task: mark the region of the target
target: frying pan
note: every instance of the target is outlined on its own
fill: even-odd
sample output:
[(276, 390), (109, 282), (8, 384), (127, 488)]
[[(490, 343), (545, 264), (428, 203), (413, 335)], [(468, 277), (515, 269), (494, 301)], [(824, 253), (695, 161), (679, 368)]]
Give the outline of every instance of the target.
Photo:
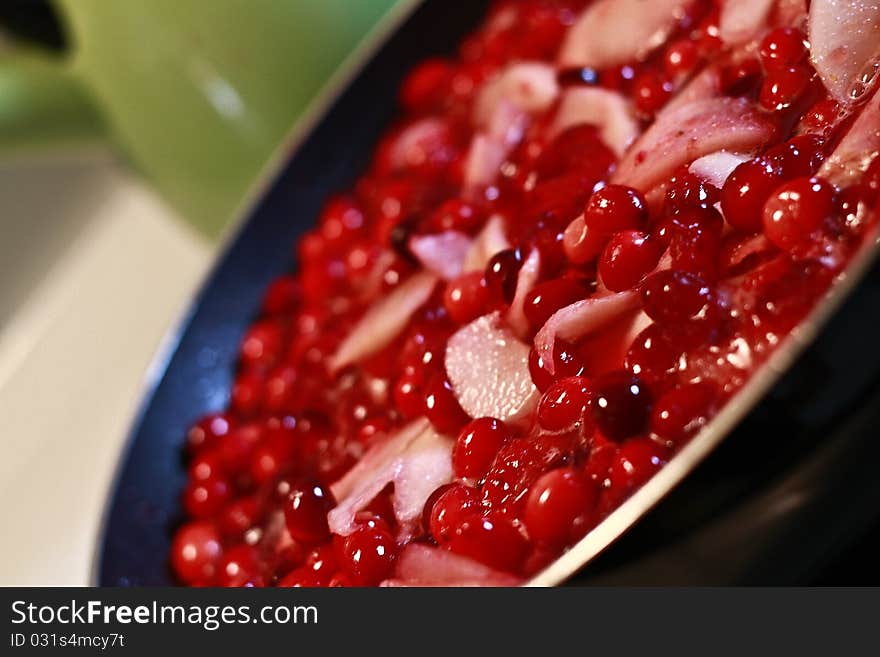
[[(875, 266), (873, 242), (861, 255), (829, 299), (696, 439), (597, 529), (531, 583), (538, 584), (796, 584), (878, 576), (864, 539), (880, 524), (880, 485), (876, 475), (880, 454), (880, 348), (875, 345), (880, 324), (880, 267)], [(377, 31), (283, 148), (254, 196), (253, 204), (183, 319), (166, 340), (152, 367), (142, 407), (121, 460), (97, 544), (93, 581), (108, 586), (173, 584), (166, 562), (172, 530), (182, 520), (178, 497), (187, 477), (181, 455), (186, 427), (202, 414), (222, 409), (227, 401), (241, 337), (257, 312), (263, 290), (273, 278), (293, 268), (292, 245), (310, 227), (326, 195), (350, 187), (366, 165), (381, 129), (394, 117), (396, 89), (409, 67), (425, 57), (452, 52), (461, 37), (477, 26), (489, 2), (457, 3), (453, 12), (443, 0), (428, 0), (402, 8)]]

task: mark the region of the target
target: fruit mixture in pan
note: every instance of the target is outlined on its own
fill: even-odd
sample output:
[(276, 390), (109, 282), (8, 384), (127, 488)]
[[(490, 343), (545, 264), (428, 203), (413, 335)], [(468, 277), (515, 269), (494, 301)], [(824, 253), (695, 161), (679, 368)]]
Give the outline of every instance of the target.
[(244, 340), (227, 410), (200, 419), (188, 432), (189, 480), (181, 498), (187, 519), (175, 532), (169, 563), (184, 584), (238, 586), (513, 585), (538, 572), (590, 531), (676, 454), (717, 413), (827, 292), (869, 234), (880, 185), (880, 96), (873, 91), (880, 47), (880, 2), (868, 0), (509, 0), (495, 3), (478, 31), (464, 39), (454, 57), (416, 64), (400, 88), (401, 118), (379, 139), (371, 165), (352, 189), (328, 200), (314, 227), (296, 246), (296, 270), (273, 281)]

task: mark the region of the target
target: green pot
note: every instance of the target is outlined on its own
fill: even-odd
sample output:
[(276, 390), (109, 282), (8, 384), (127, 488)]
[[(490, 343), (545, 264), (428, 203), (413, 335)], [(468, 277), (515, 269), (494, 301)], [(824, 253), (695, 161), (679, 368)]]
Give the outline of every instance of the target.
[(35, 52), (16, 52), (0, 57), (0, 148), (24, 148), (109, 135), (182, 214), (207, 234), (215, 237), (231, 218), (263, 164), (314, 95), (372, 26), (395, 4), (393, 0), (91, 0), (55, 0), (73, 47), (61, 60)]

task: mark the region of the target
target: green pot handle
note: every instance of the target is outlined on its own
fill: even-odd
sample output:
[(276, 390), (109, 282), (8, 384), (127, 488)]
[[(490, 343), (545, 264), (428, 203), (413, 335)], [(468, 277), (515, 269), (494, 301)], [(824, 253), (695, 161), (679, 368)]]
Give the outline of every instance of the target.
[(88, 92), (70, 69), (66, 59), (52, 57), (42, 52), (16, 48), (14, 52), (0, 53), (0, 151), (20, 150), (71, 145), (102, 139), (105, 135), (103, 122)]

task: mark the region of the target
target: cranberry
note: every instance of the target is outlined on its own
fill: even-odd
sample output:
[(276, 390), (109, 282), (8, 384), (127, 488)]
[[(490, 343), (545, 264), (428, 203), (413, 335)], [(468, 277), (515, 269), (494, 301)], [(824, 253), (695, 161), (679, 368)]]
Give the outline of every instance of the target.
[(451, 484), (438, 488), (425, 504), (425, 511), (427, 516), (425, 524), (433, 538), (439, 543), (446, 542), (466, 519), (479, 514), (480, 504), (480, 495), (475, 488), (461, 484)]
[(564, 130), (552, 140), (538, 158), (535, 167), (539, 180), (549, 180), (569, 173), (573, 170), (584, 169), (585, 177), (595, 182), (602, 179), (616, 159), (613, 154), (603, 142), (596, 127), (590, 124), (578, 124)]
[(807, 90), (812, 78), (812, 72), (803, 65), (770, 70), (762, 85), (759, 98), (760, 104), (765, 109), (778, 111), (788, 108), (800, 98)]
[(444, 306), (450, 318), (458, 324), (465, 324), (485, 313), (489, 297), (489, 293), (482, 271), (475, 271), (463, 274), (448, 283), (445, 289), (443, 298)]
[(230, 418), (224, 414), (210, 414), (202, 418), (188, 430), (186, 439), (188, 449), (195, 451), (208, 447), (216, 445), (220, 439), (228, 434), (232, 427)]
[(784, 184), (776, 190), (766, 202), (763, 213), (764, 228), (767, 238), (782, 250), (790, 251), (810, 240), (811, 234), (820, 229), (825, 221), (834, 211), (835, 204), (834, 187), (820, 178), (799, 178)]
[(436, 430), (445, 434), (456, 434), (469, 419), (457, 401), (451, 384), (444, 375), (436, 375), (428, 385), (425, 391), (424, 406), (424, 413)]
[(249, 471), (252, 479), (258, 484), (266, 483), (274, 479), (285, 467), (293, 457), (295, 447), (289, 437), (281, 435), (272, 435), (254, 449), (250, 459), (250, 466)]
[(233, 410), (241, 416), (247, 417), (255, 415), (259, 411), (262, 402), (263, 382), (262, 376), (258, 373), (254, 371), (244, 371), (237, 376), (233, 384), (231, 395), (230, 404)]
[(249, 423), (237, 428), (222, 439), (218, 447), (218, 453), (225, 471), (231, 474), (238, 473), (245, 469), (249, 463), (250, 456), (263, 437), (263, 427), (256, 423)]
[(596, 86), (599, 82), (599, 75), (595, 69), (590, 67), (576, 67), (560, 70), (557, 76), (557, 80), (560, 85), (564, 87), (577, 86)]
[(804, 115), (802, 119), (802, 125), (806, 128), (819, 133), (825, 133), (836, 124), (841, 116), (841, 107), (834, 99), (826, 98), (815, 103)]
[(393, 397), (396, 409), (405, 419), (411, 419), (422, 415), (424, 408), (424, 403), (425, 397), (423, 387), (423, 378), (420, 374), (404, 374), (395, 384), (393, 390)]
[(206, 481), (213, 477), (223, 476), (223, 460), (218, 448), (211, 450), (205, 450), (195, 455), (189, 466), (188, 472), (190, 481)]
[(654, 441), (647, 438), (634, 438), (623, 443), (612, 463), (608, 473), (609, 485), (603, 495), (603, 501), (602, 506), (608, 510), (612, 509), (624, 500), (633, 492), (651, 478), (668, 461), (668, 450)]
[(491, 298), (509, 305), (514, 299), (518, 275), (523, 263), (522, 253), (517, 249), (507, 249), (495, 254), (489, 261), (484, 276)]
[(240, 539), (245, 532), (256, 524), (260, 515), (260, 510), (256, 499), (252, 497), (241, 497), (229, 503), (222, 511), (218, 519), (219, 527), (226, 536)]
[(783, 178), (788, 179), (813, 175), (821, 165), (824, 158), (823, 149), (824, 142), (822, 138), (815, 135), (806, 134), (797, 136), (786, 142), (770, 149), (766, 152), (764, 158), (774, 165)]
[(647, 204), (640, 192), (632, 188), (620, 185), (607, 185), (594, 193), (590, 198), (584, 211), (584, 218), (589, 231), (606, 239), (611, 237), (616, 232), (629, 229), (638, 229), (644, 226), (648, 218)]
[(563, 547), (574, 538), (573, 531), (579, 526), (585, 524), (584, 516), (592, 513), (598, 497), (598, 486), (573, 468), (561, 468), (542, 475), (531, 487), (525, 503), (523, 520), (530, 538), (534, 542), (559, 548)]
[(721, 195), (721, 209), (728, 224), (737, 229), (747, 232), (758, 232), (762, 226), (762, 215), (765, 202), (782, 181), (779, 171), (767, 160), (759, 158), (742, 163), (731, 173), (723, 187)]
[(689, 39), (681, 39), (674, 42), (668, 46), (665, 52), (663, 60), (665, 70), (668, 75), (674, 77), (684, 76), (693, 72), (700, 60), (700, 55), (698, 47), (696, 43)]
[(644, 380), (656, 385), (661, 384), (677, 370), (682, 351), (673, 344), (669, 337), (668, 333), (655, 323), (645, 328), (634, 340), (625, 357), (625, 365), (627, 369)]
[(398, 549), (395, 539), (388, 531), (381, 528), (362, 526), (357, 529), (344, 540), (341, 557), (341, 566), (354, 581), (364, 585), (375, 585), (391, 575)]
[(532, 381), (541, 392), (545, 391), (559, 378), (580, 376), (584, 373), (586, 366), (577, 351), (575, 346), (563, 340), (557, 339), (553, 350), (554, 374), (549, 372), (542, 358), (534, 348), (530, 349), (529, 360), (529, 368)]
[(319, 219), (320, 232), (328, 248), (337, 251), (349, 246), (363, 228), (365, 221), (364, 214), (352, 198), (345, 196), (339, 196), (329, 200), (326, 204)]
[(498, 513), (491, 513), (483, 517), (474, 517), (462, 523), (449, 542), (448, 547), (454, 552), (471, 558), (498, 570), (517, 573), (528, 555), (528, 542), (510, 520)]
[(441, 105), (446, 99), (454, 71), (453, 66), (444, 59), (435, 58), (426, 60), (412, 69), (402, 83), (400, 94), (400, 101), (405, 110), (418, 113), (430, 111)]
[(301, 289), (298, 279), (295, 276), (287, 275), (276, 278), (270, 285), (264, 295), (262, 307), (263, 312), (268, 315), (278, 315), (291, 312), (296, 309), (302, 296)]
[(724, 67), (721, 71), (720, 82), (721, 90), (725, 95), (734, 97), (748, 95), (757, 87), (762, 75), (760, 62), (754, 58), (748, 58), (729, 66)]
[(668, 186), (664, 200), (664, 211), (671, 215), (690, 210), (710, 207), (716, 203), (720, 194), (718, 189), (694, 175), (685, 168), (677, 171)]
[(472, 234), (478, 231), (484, 222), (484, 215), (474, 205), (459, 199), (450, 199), (438, 207), (432, 214), (430, 218), (430, 228), (435, 232), (441, 232), (451, 230)]
[(640, 378), (627, 371), (615, 371), (603, 375), (594, 380), (592, 410), (593, 418), (597, 426), (607, 438), (620, 442), (629, 437), (643, 432), (646, 426), (652, 402), (652, 395)]
[(282, 587), (293, 587), (297, 588), (301, 587), (312, 588), (323, 587), (326, 583), (310, 569), (304, 566), (294, 569), (278, 581), (277, 586)]
[(685, 271), (665, 270), (654, 273), (645, 280), (641, 289), (643, 308), (647, 315), (660, 324), (670, 326), (680, 326), (698, 320), (714, 323), (718, 322), (718, 306), (712, 289), (700, 277)]
[(533, 288), (525, 297), (524, 312), (532, 333), (537, 332), (556, 311), (586, 297), (588, 293), (581, 284), (576, 281), (565, 278), (559, 278), (553, 280), (540, 283)]
[(176, 576), (185, 584), (197, 584), (209, 582), (213, 579), (223, 552), (220, 536), (216, 528), (212, 523), (203, 521), (194, 521), (181, 526), (175, 533), (171, 546), (170, 555), (171, 566)]
[(587, 378), (575, 376), (557, 381), (545, 392), (540, 401), (537, 413), (538, 421), (543, 428), (552, 431), (560, 431), (570, 428), (582, 419), (590, 403), (591, 395), (591, 388)]
[(719, 213), (713, 208), (699, 208), (683, 212), (675, 216), (672, 221), (673, 225), (669, 247), (672, 267), (698, 275), (708, 280), (714, 280), (717, 276), (720, 250), (722, 241), (723, 221)]
[(289, 364), (280, 364), (273, 369), (265, 379), (261, 395), (264, 409), (271, 413), (282, 413), (295, 404), (294, 396), (300, 376), (297, 368)]
[(671, 80), (664, 75), (654, 71), (646, 71), (636, 77), (633, 84), (633, 94), (635, 105), (639, 112), (647, 116), (652, 116), (665, 105), (671, 96), (674, 89)]
[(652, 410), (651, 421), (651, 431), (672, 446), (679, 446), (688, 440), (706, 424), (713, 414), (719, 399), (719, 390), (715, 384), (709, 381), (685, 384), (668, 391), (657, 400)]
[(761, 60), (765, 68), (769, 69), (793, 67), (801, 63), (807, 58), (809, 45), (803, 33), (796, 28), (782, 27), (773, 30), (766, 34), (761, 42), (759, 50)]
[(229, 549), (225, 554), (219, 566), (217, 576), (217, 585), (225, 587), (265, 586), (265, 582), (257, 550), (253, 546), (242, 544)]
[(190, 481), (182, 493), (183, 505), (189, 516), (198, 519), (205, 519), (215, 516), (225, 505), (230, 498), (232, 493), (229, 483), (225, 477), (218, 474), (199, 481)]
[(633, 230), (626, 230), (615, 234), (607, 244), (599, 261), (599, 273), (605, 286), (612, 291), (623, 291), (635, 287), (645, 275), (655, 268), (663, 252), (657, 242), (645, 233)]
[(489, 417), (482, 417), (474, 420), (465, 425), (459, 434), (453, 449), (452, 456), (453, 469), (457, 477), (478, 479), (485, 475), (499, 448), (511, 435), (509, 430), (501, 420)]
[(332, 544), (326, 544), (313, 549), (307, 554), (303, 568), (315, 578), (323, 585), (330, 580), (333, 575), (339, 570), (339, 564), (336, 556), (337, 551)]
[(331, 491), (317, 481), (311, 480), (302, 480), (294, 483), (290, 486), (286, 496), (284, 511), (288, 531), (294, 539), (306, 544), (314, 544), (329, 538), (329, 530), (327, 522), (327, 513), (337, 504)]

